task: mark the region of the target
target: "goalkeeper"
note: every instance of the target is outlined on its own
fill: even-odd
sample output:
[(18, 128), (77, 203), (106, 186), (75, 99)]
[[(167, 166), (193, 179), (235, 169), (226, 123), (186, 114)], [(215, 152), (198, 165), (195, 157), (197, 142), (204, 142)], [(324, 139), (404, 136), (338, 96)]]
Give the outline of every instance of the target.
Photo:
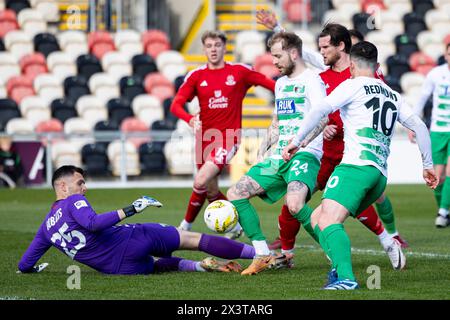
[[(163, 224), (153, 223), (116, 225), (119, 221), (138, 213), (150, 206), (161, 207), (161, 202), (147, 196), (141, 197), (125, 208), (97, 215), (84, 195), (87, 190), (82, 169), (74, 166), (62, 166), (55, 171), (52, 178), (52, 184), (56, 194), (56, 199), (33, 240), (18, 264), (19, 273), (41, 272), (48, 264), (35, 265), (52, 245), (74, 260), (105, 274), (147, 274), (168, 271), (206, 271), (239, 272), (241, 268), (239, 264), (231, 260), (221, 260), (209, 257), (201, 261), (193, 261), (171, 256), (175, 250), (198, 250), (225, 259), (252, 259), (255, 253), (252, 246), (222, 237), (179, 230), (175, 227)], [(153, 256), (161, 258), (156, 260)]]

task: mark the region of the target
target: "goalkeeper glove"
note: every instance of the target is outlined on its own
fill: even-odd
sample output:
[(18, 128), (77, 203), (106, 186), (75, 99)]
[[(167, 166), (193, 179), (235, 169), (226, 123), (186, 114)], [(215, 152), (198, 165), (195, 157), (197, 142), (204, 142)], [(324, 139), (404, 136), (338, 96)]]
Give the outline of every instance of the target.
[(141, 212), (146, 208), (150, 206), (157, 207), (162, 207), (161, 203), (155, 199), (147, 196), (142, 196), (142, 197), (134, 201), (131, 205), (126, 207), (122, 209), (127, 217), (129, 217), (137, 213)]
[[(32, 267), (32, 269), (29, 269), (31, 270), (25, 273), (38, 273), (44, 270), (49, 264), (47, 263), (43, 263)], [(19, 269), (16, 273), (22, 273)]]

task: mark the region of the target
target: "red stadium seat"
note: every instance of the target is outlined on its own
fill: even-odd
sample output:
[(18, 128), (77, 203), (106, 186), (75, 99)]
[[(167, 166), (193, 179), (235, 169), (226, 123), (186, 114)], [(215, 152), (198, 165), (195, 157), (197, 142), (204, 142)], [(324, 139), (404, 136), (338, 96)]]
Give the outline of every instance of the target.
[(144, 87), (146, 92), (158, 98), (162, 102), (166, 99), (175, 95), (175, 89), (173, 83), (172, 83), (160, 73), (152, 73), (147, 75), (144, 81)]
[(33, 81), (29, 78), (23, 75), (21, 76), (16, 76), (9, 79), (6, 86), (8, 96), (19, 104), (24, 97), (30, 96), (35, 94), (33, 87)]
[(105, 42), (100, 42), (98, 43), (93, 45), (91, 49), (91, 53), (97, 57), (98, 59), (102, 59), (103, 56), (107, 53), (115, 50), (114, 44)]
[(37, 133), (48, 132), (63, 132), (64, 128), (64, 127), (61, 121), (55, 118), (52, 118), (52, 119), (40, 122), (36, 127), (35, 130)]
[(362, 8), (362, 12), (370, 14), (374, 14), (376, 10), (378, 13), (380, 10), (384, 10), (387, 8), (386, 7), (383, 0), (363, 0), (361, 4)]
[(41, 53), (34, 53), (25, 55), (21, 58), (19, 63), (23, 74), (29, 78), (33, 80), (37, 75), (48, 72), (45, 56)]
[(161, 42), (170, 43), (169, 37), (167, 35), (164, 31), (159, 30), (155, 29), (151, 29), (143, 32), (141, 37), (143, 46), (146, 47), (149, 42)]
[(170, 44), (165, 42), (160, 42), (159, 40), (157, 41), (152, 41), (148, 43), (145, 47), (145, 52), (153, 58), (156, 59), (160, 53), (170, 50)]
[[(304, 12), (305, 6), (305, 5), (302, 0), (284, 0), (283, 5), (284, 10), (286, 14), (287, 18), (290, 22), (301, 22), (306, 21), (310, 22), (312, 18), (311, 13), (311, 9), (309, 0), (306, 4), (306, 13)], [(306, 16), (306, 20), (305, 19)]]
[(0, 13), (0, 38), (2, 38), (10, 31), (19, 29), (19, 26), (17, 20), (16, 14), (13, 10), (7, 9), (5, 10), (1, 10)]
[[(128, 133), (139, 132), (148, 133), (149, 131), (149, 127), (141, 120), (134, 117), (130, 117), (123, 120), (120, 126), (120, 130), (123, 132)], [(141, 144), (145, 143), (150, 142), (150, 138), (148, 137), (131, 137), (127, 139), (130, 142), (138, 148)]]
[(95, 44), (102, 43), (110, 43), (114, 46), (114, 41), (110, 33), (106, 31), (95, 31), (88, 34), (88, 46), (90, 50)]
[(278, 68), (275, 67), (272, 62), (272, 58), (271, 54), (267, 53), (266, 54), (256, 57), (254, 66), (255, 70), (263, 74), (272, 79), (280, 75)]
[(433, 68), (437, 65), (434, 59), (428, 55), (424, 53), (419, 51), (412, 54), (411, 55), (409, 59), (409, 63), (412, 71), (415, 71), (425, 75)]

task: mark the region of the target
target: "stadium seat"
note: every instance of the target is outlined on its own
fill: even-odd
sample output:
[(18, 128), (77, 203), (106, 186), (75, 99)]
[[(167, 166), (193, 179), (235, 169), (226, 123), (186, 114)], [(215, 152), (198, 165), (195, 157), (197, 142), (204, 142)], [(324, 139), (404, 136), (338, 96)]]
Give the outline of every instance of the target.
[[(245, 31), (241, 31), (237, 33), (235, 41), (235, 54), (236, 60), (248, 64), (253, 65), (254, 61), (256, 57), (265, 53), (266, 52), (265, 39), (261, 32), (250, 30)], [(158, 69), (161, 70), (159, 67), (158, 65)]]
[(442, 65), (446, 63), (447, 63), (445, 59), (445, 57), (446, 56), (442, 55), (438, 58), (437, 63), (437, 65)]
[[(149, 128), (146, 123), (139, 119), (135, 117), (130, 117), (123, 120), (120, 126), (120, 129), (122, 132), (131, 134), (131, 136), (127, 137), (127, 141), (131, 142), (137, 149), (142, 144), (150, 141)], [(141, 134), (144, 136), (133, 136), (133, 133), (137, 135)]]
[(360, 32), (365, 36), (366, 35), (371, 31), (375, 30), (376, 26), (374, 20), (372, 23), (372, 19), (373, 19), (371, 15), (366, 13), (357, 13), (352, 16), (352, 20), (354, 28)]
[(160, 120), (164, 120), (164, 112), (161, 103), (159, 99), (151, 95), (145, 94), (137, 95), (132, 102), (132, 108), (135, 115), (149, 127), (151, 126), (154, 121)]
[(109, 163), (108, 158), (106, 152), (106, 148), (104, 144), (98, 143), (90, 143), (83, 146), (81, 150), (81, 158), (84, 170), (90, 176), (104, 176), (109, 174)]
[(121, 78), (132, 74), (132, 68), (130, 63), (130, 59), (127, 56), (120, 52), (108, 52), (103, 56), (102, 61), (102, 66), (103, 70), (109, 74), (109, 76), (118, 81)]
[(159, 71), (162, 74), (170, 81), (173, 82), (178, 76), (183, 75), (183, 76), (187, 73), (187, 69), (184, 57), (177, 51), (169, 50), (164, 52), (160, 53), (156, 59), (156, 64)]
[(28, 34), (23, 31), (19, 30), (15, 30), (7, 33), (4, 38), (5, 48), (16, 57), (19, 59), (23, 56), (34, 52), (32, 37)]
[(51, 132), (63, 132), (64, 128), (64, 127), (63, 123), (59, 120), (54, 118), (51, 119), (46, 121), (41, 122), (37, 125), (35, 129), (37, 133), (41, 133), (46, 132), (46, 133)]
[(383, 0), (363, 0), (361, 4), (362, 8), (362, 10), (364, 13), (373, 14), (378, 11), (384, 10), (387, 8), (386, 7)]
[(0, 83), (5, 84), (11, 77), (20, 75), (21, 71), (18, 62), (18, 58), (8, 52), (0, 52)]
[(40, 53), (34, 53), (23, 56), (20, 60), (19, 64), (23, 74), (29, 78), (33, 80), (37, 75), (48, 72), (47, 65), (45, 58), (45, 56)]
[(89, 52), (86, 33), (81, 31), (73, 30), (69, 30), (58, 33), (57, 38), (58, 36), (58, 41), (62, 50), (67, 53), (72, 55), (75, 59), (79, 56), (85, 54)]
[(35, 93), (33, 87), (33, 81), (29, 78), (25, 76), (21, 75), (22, 76), (15, 76), (9, 79), (6, 85), (7, 92), (9, 97), (10, 97), (19, 104), (21, 100), (28, 96), (34, 95)]
[(150, 127), (151, 131), (173, 131), (176, 129), (176, 125), (174, 123), (167, 121), (165, 119), (163, 120), (158, 120), (153, 122)]
[(74, 103), (72, 100), (65, 98), (59, 98), (52, 101), (50, 106), (51, 110), (51, 116), (59, 120), (63, 123), (65, 123), (67, 119), (74, 118), (78, 116)]
[[(115, 140), (110, 143), (107, 148), (107, 154), (111, 167), (113, 176), (120, 176), (124, 169), (127, 176), (138, 176), (141, 172), (140, 167), (139, 156), (136, 147), (132, 143), (125, 141), (125, 153), (126, 154), (122, 155), (122, 151), (123, 147), (122, 144), (123, 142), (119, 140)], [(121, 168), (123, 164), (125, 164), (125, 168)], [(125, 157), (123, 162), (123, 156)]]
[(166, 159), (168, 172), (172, 175), (192, 175), (194, 172), (195, 161), (194, 150), (194, 144), (195, 146), (194, 137), (191, 135), (181, 134), (175, 130), (172, 134), (172, 138), (165, 144), (164, 149), (164, 154)]
[(119, 83), (120, 91), (121, 96), (123, 96), (127, 98), (131, 103), (133, 100), (137, 95), (144, 94), (145, 92), (143, 85), (143, 80), (140, 76), (136, 75), (131, 75), (133, 76), (126, 76), (120, 79)]
[(120, 30), (115, 33), (114, 40), (115, 46), (118, 50), (126, 55), (130, 58), (134, 56), (143, 52), (143, 46), (141, 40), (141, 34), (134, 30)]
[(36, 93), (41, 97), (47, 100), (49, 103), (55, 99), (60, 98), (64, 96), (64, 90), (60, 80), (56, 77), (50, 74), (41, 74), (34, 78), (34, 88)]
[(132, 65), (133, 73), (140, 76), (144, 79), (147, 74), (158, 71), (157, 68), (156, 64), (153, 58), (147, 54), (138, 54), (133, 57), (131, 61)]
[[(317, 48), (317, 42), (316, 35), (307, 29), (294, 29), (293, 32), (299, 36), (302, 40), (304, 46), (311, 48)], [(269, 32), (268, 34), (269, 38), (271, 35)], [(265, 51), (269, 51), (267, 47)], [(264, 42), (267, 43), (267, 41)]]
[(0, 51), (5, 51), (6, 49), (2, 38), (0, 38)]
[[(166, 99), (163, 102), (164, 120), (169, 123), (171, 123), (175, 126), (179, 119), (179, 118), (174, 115), (170, 110), (171, 105), (173, 101), (173, 98), (171, 97)], [(187, 108), (185, 104), (184, 108), (187, 112)]]
[(174, 84), (175, 92), (178, 92), (179, 88), (181, 87), (184, 82), (185, 76), (183, 75), (178, 76), (174, 81)]
[(120, 126), (121, 123), (125, 118), (134, 116), (133, 110), (131, 109), (129, 100), (125, 98), (121, 97), (119, 98), (114, 98), (110, 100), (107, 102), (108, 118), (111, 121), (116, 123)]
[(388, 10), (392, 12), (396, 12), (398, 14), (402, 17), (406, 14), (412, 12), (413, 8), (410, 0), (406, 0), (408, 1), (391, 1), (388, 6)]
[(81, 96), (85, 95), (90, 94), (90, 91), (85, 77), (83, 76), (70, 76), (65, 79), (63, 84), (65, 96), (74, 101), (75, 103)]
[(442, 35), (438, 33), (436, 33), (432, 31), (427, 30), (420, 32), (417, 36), (417, 43), (420, 50), (423, 50), (426, 45), (431, 43), (438, 44), (442, 44)]
[(2, 85), (0, 85), (0, 99), (6, 98), (7, 97), (7, 93), (6, 88)]
[(42, 109), (46, 109), (50, 110), (48, 103), (46, 100), (38, 96), (30, 96), (23, 98), (19, 105), (19, 109), (24, 118), (28, 111), (34, 108)]
[(168, 79), (158, 72), (159, 73), (154, 73), (148, 74), (144, 80), (144, 87), (146, 92), (159, 98), (162, 103), (166, 98), (175, 96), (175, 90), (174, 86)]
[(104, 120), (96, 123), (94, 127), (94, 131), (118, 131), (119, 129), (119, 125), (115, 122), (108, 120)]
[(10, 119), (16, 118), (20, 118), (21, 116), (20, 111), (18, 107), (16, 102), (13, 100), (7, 98), (5, 99), (0, 99), (0, 132), (4, 131), (6, 125)]
[(104, 120), (108, 119), (108, 113), (105, 105), (102, 99), (94, 95), (84, 95), (77, 100), (75, 107), (80, 117), (84, 119), (88, 122), (93, 126), (98, 122)]
[(141, 38), (144, 47), (145, 53), (149, 54), (152, 58), (156, 59), (157, 56), (162, 52), (171, 49), (170, 41), (166, 33), (160, 30), (153, 29), (149, 30), (143, 32)]
[(405, 57), (409, 58), (411, 54), (418, 51), (419, 49), (414, 37), (411, 36), (407, 34), (402, 34), (397, 36), (396, 36), (394, 40), (396, 47), (396, 53), (402, 55), (407, 56)]
[(60, 18), (59, 9), (58, 5), (57, 0), (31, 0), (31, 6), (41, 13), (44, 18), (45, 22), (51, 22), (55, 23), (59, 22)]
[(56, 38), (53, 34), (49, 33), (39, 33), (34, 36), (33, 42), (34, 41), (34, 50), (43, 53), (46, 57), (51, 53), (56, 51), (60, 51), (60, 48)]
[(351, 13), (353, 14), (359, 11), (359, 4), (356, 4), (355, 8), (356, 10), (357, 11), (351, 10), (355, 12), (348, 12), (337, 10), (331, 9), (333, 10), (327, 10), (324, 14), (322, 18), (322, 25), (324, 25), (327, 23), (331, 22), (335, 22), (343, 25), (347, 28), (351, 29), (354, 28), (351, 17)]
[(283, 0), (283, 8), (286, 15), (287, 20), (292, 23), (300, 23), (304, 21), (309, 22), (312, 20), (311, 9), (311, 5), (310, 1), (296, 0)]
[(36, 35), (37, 33), (46, 32), (47, 30), (47, 24), (41, 12), (37, 10), (31, 8), (22, 10), (18, 13), (17, 18), (19, 25), (21, 29), (32, 36)]
[(417, 72), (408, 72), (404, 74), (403, 74), (400, 80), (400, 84), (403, 92), (407, 95), (410, 93), (416, 93), (421, 91), (421, 88), (423, 83), (426, 77), (422, 74)]
[(409, 59), (409, 63), (412, 71), (415, 71), (423, 75), (426, 75), (430, 70), (436, 66), (436, 64), (435, 59), (434, 59), (430, 56), (429, 56), (422, 52), (416, 52), (411, 55)]
[[(405, 29), (404, 24), (402, 20), (403, 14), (397, 11), (391, 9), (382, 12), (382, 19), (375, 19), (375, 25), (388, 36), (389, 39), (393, 39), (396, 35), (404, 33)], [(367, 34), (368, 38), (372, 32)]]
[(44, 121), (47, 121), (51, 119), (51, 112), (49, 108), (47, 107), (41, 108), (36, 106), (31, 108), (26, 109), (25, 113), (22, 114), (22, 116), (30, 121), (33, 125), (35, 128), (40, 122)]
[(47, 58), (47, 63), (51, 73), (63, 81), (68, 77), (77, 75), (77, 68), (74, 62), (74, 58), (71, 54), (61, 51), (57, 51), (49, 54)]
[(33, 124), (28, 120), (24, 118), (15, 118), (11, 119), (7, 122), (5, 130), (6, 134), (11, 135), (33, 135), (35, 131), (34, 130)]
[(14, 30), (18, 30), (19, 28), (15, 11), (11, 10), (0, 10), (0, 38), (2, 38), (9, 32)]
[(386, 62), (387, 63), (388, 71), (388, 75), (394, 78), (396, 78), (400, 79), (400, 78), (402, 74), (410, 71), (409, 61), (408, 60), (406, 56), (396, 54), (396, 55), (389, 57)]
[(17, 14), (22, 10), (31, 7), (29, 1), (27, 0), (6, 0), (6, 8), (9, 9), (13, 10)]
[(399, 77), (388, 74), (388, 75), (385, 76), (385, 82), (394, 90), (400, 93), (402, 93), (402, 89), (400, 83)]
[(93, 130), (91, 123), (87, 122), (83, 118), (75, 117), (76, 118), (71, 118), (66, 120), (64, 124), (64, 132), (68, 135), (78, 135), (83, 136), (90, 135), (92, 132), (92, 128)]
[(423, 47), (421, 51), (426, 54), (433, 58), (436, 62), (437, 61), (441, 54), (444, 52), (445, 48), (444, 44), (442, 42), (440, 43), (428, 43)]
[(97, 31), (91, 32), (88, 36), (88, 47), (91, 53), (97, 57), (98, 59), (102, 59), (105, 54), (112, 51), (115, 51), (114, 41), (110, 33), (105, 31)]
[(432, 0), (411, 0), (413, 7), (413, 11), (419, 15), (423, 17), (424, 17), (429, 10), (434, 9), (434, 5)]
[[(445, 12), (442, 11), (437, 9), (432, 9), (434, 10), (430, 10), (425, 14), (424, 18), (428, 29), (433, 29), (433, 25), (437, 24), (438, 23), (449, 24), (450, 22), (450, 15)], [(446, 34), (450, 31), (447, 30), (446, 31), (442, 31)]]
[(53, 162), (53, 167), (57, 168), (64, 165), (73, 165), (81, 168), (81, 157), (78, 150), (77, 146), (69, 141), (62, 141), (52, 145), (52, 153), (51, 157)]
[(120, 91), (117, 82), (106, 73), (101, 72), (93, 74), (89, 80), (89, 85), (90, 91), (105, 102), (105, 103), (112, 98), (116, 98), (120, 96)]
[(90, 54), (86, 54), (78, 57), (76, 61), (77, 68), (78, 70), (78, 74), (83, 76), (87, 79), (91, 79), (90, 78), (94, 73), (101, 72), (103, 71), (100, 62), (96, 56)]
[(418, 14), (414, 12), (412, 12), (407, 14), (403, 17), (403, 21), (405, 28), (405, 33), (409, 35), (414, 38), (415, 38), (417, 34), (424, 30), (427, 30), (427, 28), (424, 20), (423, 17)]
[(164, 154), (164, 148), (165, 142), (156, 141), (141, 144), (138, 150), (139, 154), (140, 164), (141, 164), (142, 172), (147, 174), (160, 173), (164, 173), (166, 166), (166, 160)]
[(279, 76), (280, 74), (279, 70), (275, 66), (272, 62), (273, 59), (271, 53), (267, 53), (256, 57), (255, 61), (254, 66), (255, 71), (257, 71), (272, 79)]

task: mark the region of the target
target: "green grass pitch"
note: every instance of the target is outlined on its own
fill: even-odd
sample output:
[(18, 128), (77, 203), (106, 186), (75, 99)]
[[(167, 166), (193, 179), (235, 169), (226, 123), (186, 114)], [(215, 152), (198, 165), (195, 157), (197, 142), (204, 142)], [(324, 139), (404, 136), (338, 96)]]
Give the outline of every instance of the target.
[[(255, 276), (245, 277), (235, 274), (209, 273), (185, 273), (177, 272), (145, 276), (107, 276), (74, 262), (53, 247), (39, 261), (51, 263), (41, 274), (16, 274), (17, 264), (33, 237), (54, 199), (53, 191), (37, 189), (0, 190), (0, 299), (111, 299), (218, 300), (241, 299), (261, 300), (336, 299), (450, 299), (450, 228), (436, 229), (434, 225), (436, 206), (431, 189), (417, 185), (392, 185), (387, 190), (395, 210), (397, 226), (401, 234), (410, 243), (410, 248), (405, 250), (407, 258), (407, 269), (399, 272), (393, 270), (376, 237), (361, 224), (350, 217), (344, 225), (350, 236), (353, 253), (352, 258), (355, 274), (362, 289), (351, 292), (326, 292), (320, 289), (325, 281), (329, 265), (319, 246), (302, 229), (297, 238), (295, 265), (294, 269), (270, 270)], [(94, 209), (99, 213), (123, 207), (138, 197), (145, 194), (155, 197), (163, 203), (164, 207), (160, 209), (151, 208), (125, 221), (126, 223), (147, 222), (160, 222), (177, 225), (183, 216), (189, 195), (190, 189), (109, 189), (105, 190), (89, 190), (87, 196)], [(277, 218), (282, 202), (270, 206), (255, 198), (253, 202), (258, 211), (263, 229), (270, 242), (277, 234)], [(71, 290), (66, 286), (70, 275), (66, 268), (74, 264), (81, 267), (81, 288)], [(369, 266), (378, 266), (380, 271), (380, 289), (369, 289), (372, 273), (368, 273)], [(179, 251), (178, 256), (199, 260), (207, 255), (201, 252)], [(200, 214), (194, 226), (194, 231), (208, 232)], [(316, 193), (311, 202), (314, 208), (320, 200), (320, 195)], [(246, 266), (251, 262), (244, 260), (238, 260), (242, 265)], [(249, 241), (244, 237), (241, 241)]]

